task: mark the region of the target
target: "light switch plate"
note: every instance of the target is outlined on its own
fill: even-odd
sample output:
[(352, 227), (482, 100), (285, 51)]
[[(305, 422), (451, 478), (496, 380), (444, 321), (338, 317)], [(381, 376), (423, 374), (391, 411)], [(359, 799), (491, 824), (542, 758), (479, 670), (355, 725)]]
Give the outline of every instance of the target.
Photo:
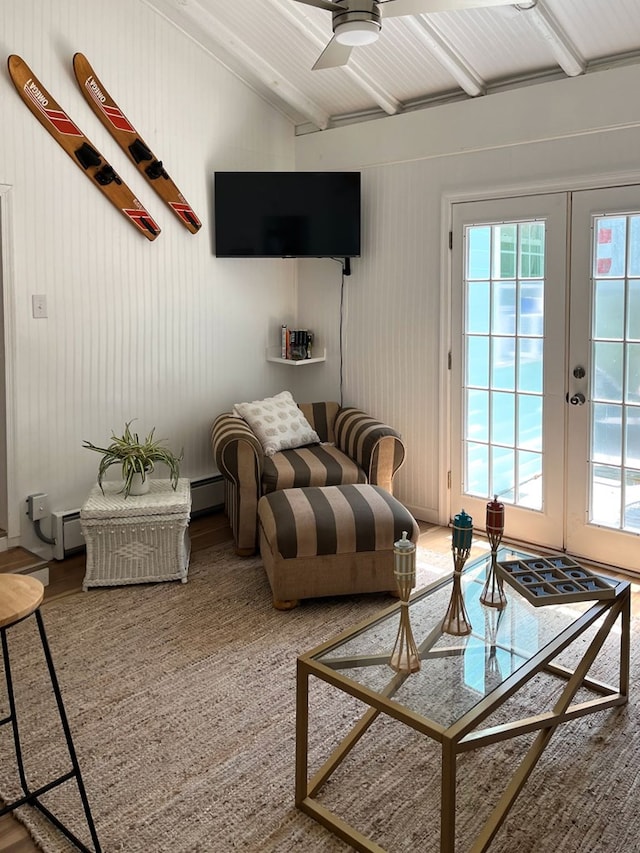
[(32, 294), (32, 312), (33, 318), (47, 318), (47, 304), (46, 295), (42, 294)]

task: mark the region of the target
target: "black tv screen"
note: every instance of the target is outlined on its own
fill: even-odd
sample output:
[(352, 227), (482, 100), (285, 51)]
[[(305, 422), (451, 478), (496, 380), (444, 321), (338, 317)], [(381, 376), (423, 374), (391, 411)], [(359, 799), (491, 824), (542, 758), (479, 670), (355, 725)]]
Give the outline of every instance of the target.
[(215, 207), (215, 252), (218, 257), (359, 257), (360, 250), (360, 172), (216, 172), (214, 188)]

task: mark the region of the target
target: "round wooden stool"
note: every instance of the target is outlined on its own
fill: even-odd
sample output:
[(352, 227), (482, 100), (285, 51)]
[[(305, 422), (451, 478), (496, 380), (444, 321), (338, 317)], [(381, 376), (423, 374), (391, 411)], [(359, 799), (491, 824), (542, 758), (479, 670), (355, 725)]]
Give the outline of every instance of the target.
[[(80, 851), (93, 852), (47, 808), (39, 800), (40, 796), (75, 777), (95, 853), (101, 853), (100, 847), (80, 771), (44, 627), (40, 607), (44, 594), (44, 586), (40, 581), (30, 576), (0, 573), (0, 632), (5, 676), (10, 714), (0, 721), (0, 726), (10, 723), (12, 727), (18, 772), (24, 796), (0, 809), (0, 817), (22, 805), (32, 805), (46, 816)], [(31, 615), (35, 616), (52, 686), (67, 744), (72, 770), (53, 780), (35, 790), (31, 789), (24, 769), (11, 670), (7, 630)]]

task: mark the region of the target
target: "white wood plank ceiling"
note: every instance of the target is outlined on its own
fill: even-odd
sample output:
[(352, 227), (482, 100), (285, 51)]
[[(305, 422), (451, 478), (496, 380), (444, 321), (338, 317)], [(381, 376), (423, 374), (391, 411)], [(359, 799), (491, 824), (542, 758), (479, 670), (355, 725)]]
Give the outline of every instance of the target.
[(640, 62), (640, 0), (523, 0), (519, 4), (383, 18), (379, 40), (353, 49), (348, 65), (312, 71), (312, 67), (332, 36), (332, 12), (292, 0), (142, 0), (203, 47), (293, 121), (298, 133), (317, 131), (349, 122), (367, 120), (457, 99), (486, 96), (502, 89), (565, 76), (575, 76), (617, 64)]

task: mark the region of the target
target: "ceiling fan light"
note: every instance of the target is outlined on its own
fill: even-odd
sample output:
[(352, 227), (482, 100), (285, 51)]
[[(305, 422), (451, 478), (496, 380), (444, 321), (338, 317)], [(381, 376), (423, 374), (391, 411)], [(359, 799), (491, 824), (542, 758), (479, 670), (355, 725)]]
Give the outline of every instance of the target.
[(373, 43), (377, 40), (380, 30), (380, 25), (374, 21), (352, 21), (339, 24), (335, 27), (334, 35), (337, 41), (342, 44), (350, 46), (360, 46)]

